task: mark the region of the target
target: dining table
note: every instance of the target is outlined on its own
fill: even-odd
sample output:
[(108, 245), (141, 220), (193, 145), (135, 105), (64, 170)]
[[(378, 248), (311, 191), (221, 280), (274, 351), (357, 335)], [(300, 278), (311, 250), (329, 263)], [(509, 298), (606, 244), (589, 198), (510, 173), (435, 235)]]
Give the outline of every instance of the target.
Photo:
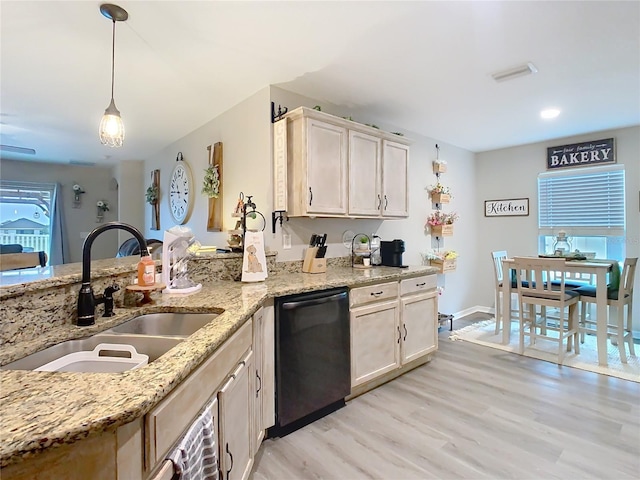
[[(566, 272), (592, 275), (596, 283), (596, 334), (598, 363), (602, 366), (607, 366), (607, 319), (608, 294), (607, 287), (607, 275), (612, 269), (613, 265), (618, 263), (614, 260), (576, 260), (567, 258), (561, 275)], [(503, 305), (502, 310), (507, 316), (511, 310), (511, 296), (513, 289), (510, 281), (505, 279), (511, 279), (511, 272), (514, 262), (514, 258), (507, 258), (502, 261), (503, 275), (503, 297)], [(502, 343), (509, 344), (510, 340), (510, 327), (511, 317), (504, 323)]]

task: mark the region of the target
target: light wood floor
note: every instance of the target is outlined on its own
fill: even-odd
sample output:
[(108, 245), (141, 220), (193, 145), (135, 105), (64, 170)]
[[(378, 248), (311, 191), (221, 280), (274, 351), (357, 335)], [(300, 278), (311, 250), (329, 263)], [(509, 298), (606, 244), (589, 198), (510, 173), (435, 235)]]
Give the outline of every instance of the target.
[[(323, 479), (472, 479), (640, 479), (640, 384), (557, 365), (465, 342), (448, 340), (448, 331), (441, 331), (439, 339), (439, 351), (430, 363), (349, 402), (347, 406), (285, 437), (266, 440), (257, 455), (251, 476), (254, 480)], [(469, 323), (462, 319), (454, 323), (454, 329)]]

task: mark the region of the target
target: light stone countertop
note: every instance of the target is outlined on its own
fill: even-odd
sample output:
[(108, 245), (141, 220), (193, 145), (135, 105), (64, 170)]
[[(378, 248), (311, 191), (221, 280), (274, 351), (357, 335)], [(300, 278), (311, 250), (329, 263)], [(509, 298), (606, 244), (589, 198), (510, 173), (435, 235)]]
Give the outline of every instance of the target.
[(342, 286), (354, 286), (393, 280), (424, 274), (435, 274), (438, 270), (428, 266), (403, 268), (377, 267), (366, 270), (347, 268), (332, 268), (322, 274), (294, 273), (269, 277), (265, 282), (245, 283), (226, 281), (214, 282), (204, 285), (201, 291), (188, 296), (159, 294), (155, 305), (138, 308), (118, 308), (116, 317), (97, 321), (97, 325), (90, 327), (67, 326), (69, 338), (77, 338), (79, 329), (89, 335), (109, 328), (141, 313), (157, 311), (179, 311), (202, 312), (224, 310), (215, 320), (192, 335), (155, 361), (141, 368), (121, 373), (77, 373), (0, 370), (0, 466), (18, 463), (52, 446), (66, 444), (116, 428), (144, 415), (156, 405), (253, 315), (266, 298)]

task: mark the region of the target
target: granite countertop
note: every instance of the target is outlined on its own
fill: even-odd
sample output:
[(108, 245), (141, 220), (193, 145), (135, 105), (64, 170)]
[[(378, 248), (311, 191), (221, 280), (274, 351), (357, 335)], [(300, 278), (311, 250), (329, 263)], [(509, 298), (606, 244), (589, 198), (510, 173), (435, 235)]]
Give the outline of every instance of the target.
[(18, 463), (52, 446), (66, 444), (118, 427), (144, 415), (158, 403), (255, 313), (266, 298), (342, 286), (353, 286), (426, 274), (434, 274), (438, 271), (431, 266), (402, 268), (377, 267), (366, 270), (347, 268), (333, 268), (322, 274), (295, 273), (270, 277), (265, 282), (245, 283), (226, 281), (214, 282), (204, 285), (201, 291), (188, 296), (159, 294), (155, 305), (137, 308), (117, 308), (115, 317), (97, 320), (97, 324), (91, 327), (65, 326), (65, 330), (55, 333), (57, 341), (89, 335), (109, 328), (141, 313), (160, 311), (176, 311), (207, 312), (225, 310), (215, 320), (192, 335), (155, 361), (142, 368), (121, 373), (83, 373), (16, 371), (0, 370), (0, 466)]

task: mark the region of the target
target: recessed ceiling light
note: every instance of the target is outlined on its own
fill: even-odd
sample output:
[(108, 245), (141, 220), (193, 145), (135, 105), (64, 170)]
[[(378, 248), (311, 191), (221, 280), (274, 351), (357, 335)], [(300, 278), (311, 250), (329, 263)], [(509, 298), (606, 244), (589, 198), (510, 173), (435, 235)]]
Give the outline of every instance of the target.
[(547, 108), (549, 109), (542, 110), (540, 113), (541, 118), (546, 119), (552, 119), (558, 117), (560, 113), (560, 110), (555, 108)]

